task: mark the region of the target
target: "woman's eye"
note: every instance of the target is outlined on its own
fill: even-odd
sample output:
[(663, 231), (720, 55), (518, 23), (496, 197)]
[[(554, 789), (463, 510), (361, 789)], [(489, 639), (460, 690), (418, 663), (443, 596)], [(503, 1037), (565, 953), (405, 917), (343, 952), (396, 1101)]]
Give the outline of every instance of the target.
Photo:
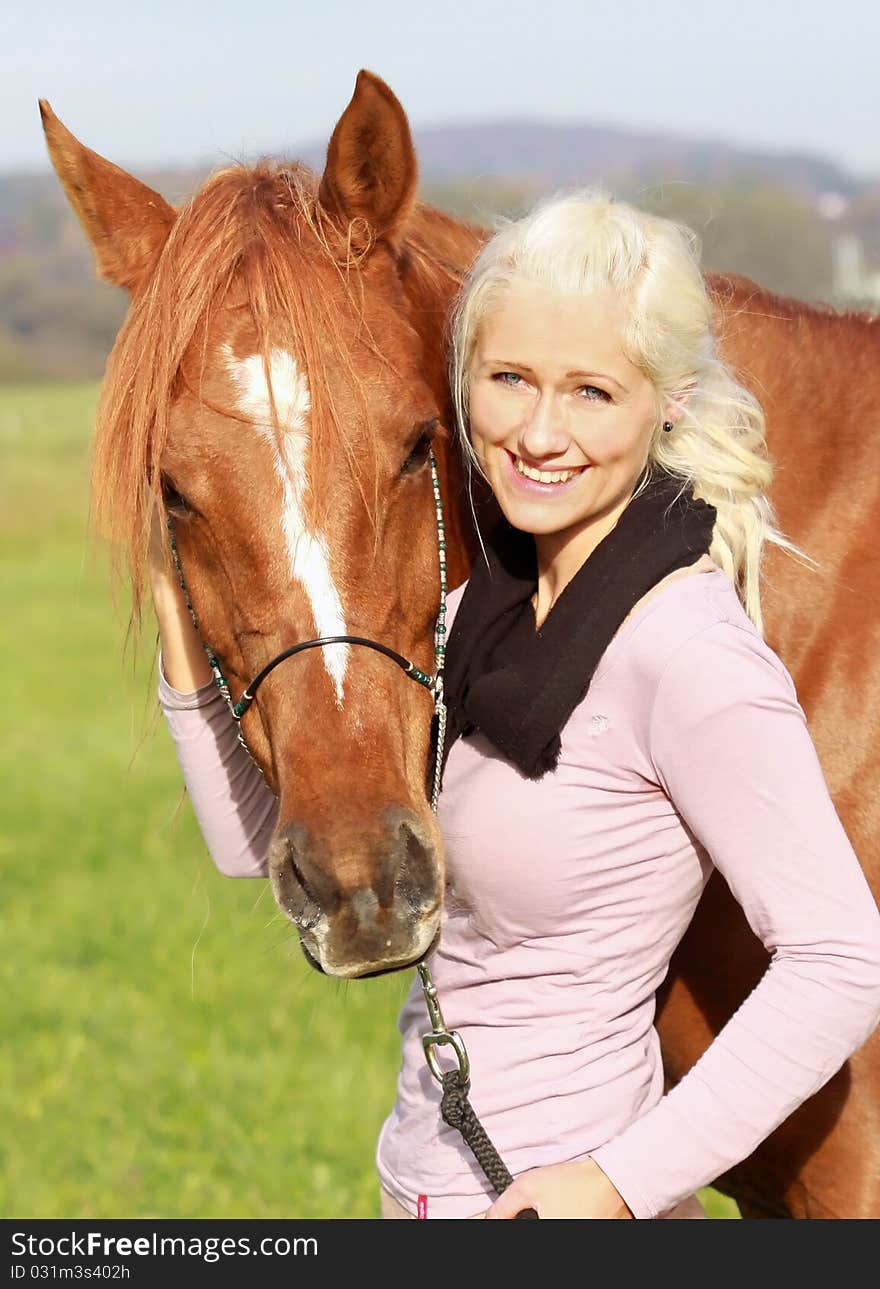
[[(518, 383), (522, 383), (523, 378), (515, 372), (503, 371), (494, 374), (492, 378), (495, 382), (515, 389)], [(587, 385), (580, 388), (586, 392), (586, 401), (611, 401), (611, 396), (604, 390), (595, 386)]]

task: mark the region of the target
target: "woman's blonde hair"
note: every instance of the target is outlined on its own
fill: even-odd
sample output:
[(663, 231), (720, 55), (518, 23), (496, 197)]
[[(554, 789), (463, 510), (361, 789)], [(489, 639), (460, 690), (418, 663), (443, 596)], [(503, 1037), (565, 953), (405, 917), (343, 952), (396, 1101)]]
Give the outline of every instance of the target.
[[(468, 434), (470, 368), (479, 328), (515, 280), (526, 280), (559, 292), (588, 294), (610, 286), (620, 293), (630, 308), (623, 346), (628, 358), (647, 375), (657, 395), (657, 422), (650, 445), (646, 472), (637, 490), (645, 486), (651, 463), (693, 486), (694, 494), (717, 508), (710, 556), (732, 579), (746, 611), (760, 630), (762, 626), (759, 580), (762, 549), (766, 541), (797, 550), (775, 526), (773, 511), (766, 495), (773, 472), (765, 451), (765, 420), (760, 404), (735, 378), (717, 355), (710, 302), (699, 263), (701, 246), (698, 234), (683, 224), (639, 210), (595, 187), (545, 199), (519, 221), (505, 220), (479, 253), (451, 315), (451, 382), (458, 426), (467, 461), (481, 470)], [(662, 430), (663, 415), (670, 401), (680, 404), (681, 414), (670, 434)]]

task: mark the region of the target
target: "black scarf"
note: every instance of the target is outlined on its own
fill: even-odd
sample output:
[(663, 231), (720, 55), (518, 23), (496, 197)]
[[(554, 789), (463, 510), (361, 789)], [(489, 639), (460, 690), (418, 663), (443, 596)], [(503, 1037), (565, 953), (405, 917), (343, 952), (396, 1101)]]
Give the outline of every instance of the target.
[(670, 572), (690, 564), (709, 550), (716, 516), (715, 507), (694, 497), (689, 485), (657, 471), (644, 489), (626, 506), (613, 530), (603, 539), (559, 595), (541, 628), (536, 630), (531, 597), (537, 587), (537, 561), (534, 537), (515, 528), (502, 516), (485, 541), (488, 562), (479, 554), (449, 635), (445, 684), (449, 715), (442, 765), (455, 739), (478, 730), (529, 779), (538, 779), (556, 766), (560, 750), (560, 731), (585, 694), (606, 647), (636, 602)]

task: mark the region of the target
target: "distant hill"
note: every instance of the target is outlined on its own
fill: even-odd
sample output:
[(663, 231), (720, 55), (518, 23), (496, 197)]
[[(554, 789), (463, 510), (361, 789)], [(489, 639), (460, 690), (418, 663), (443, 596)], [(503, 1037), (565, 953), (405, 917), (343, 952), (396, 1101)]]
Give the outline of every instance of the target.
[[(741, 149), (719, 141), (683, 138), (593, 125), (555, 125), (524, 120), (415, 129), (422, 197), (458, 215), (489, 223), (497, 213), (518, 214), (542, 193), (599, 182), (617, 193), (687, 221), (703, 235), (705, 267), (742, 271), (774, 289), (809, 299), (834, 299), (832, 240), (837, 227), (857, 233), (869, 256), (880, 256), (880, 185), (859, 181), (828, 160), (810, 155)], [(53, 172), (0, 175), (0, 379), (99, 375), (125, 308), (123, 294), (95, 281), (90, 251)], [(189, 196), (207, 172), (197, 168), (138, 174), (175, 203)], [(326, 140), (287, 151), (317, 170), (324, 167)], [(830, 193), (843, 212), (833, 226), (819, 211)]]
[[(827, 159), (804, 154), (739, 148), (719, 140), (692, 138), (586, 124), (554, 124), (525, 120), (511, 120), (495, 123), (480, 122), (413, 129), (422, 180), (443, 183), (471, 180), (524, 183), (543, 191), (558, 185), (567, 187), (599, 181), (629, 189), (650, 177), (667, 181), (684, 181), (706, 186), (724, 186), (744, 174), (753, 182), (770, 182), (803, 195), (814, 195), (831, 189), (850, 197), (860, 191), (864, 185)], [(323, 168), (327, 141), (304, 146), (296, 154), (312, 168)]]

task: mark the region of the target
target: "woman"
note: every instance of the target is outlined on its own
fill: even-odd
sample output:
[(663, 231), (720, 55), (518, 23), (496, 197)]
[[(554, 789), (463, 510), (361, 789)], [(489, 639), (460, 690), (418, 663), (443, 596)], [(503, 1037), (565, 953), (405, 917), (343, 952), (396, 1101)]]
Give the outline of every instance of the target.
[[(438, 815), (445, 842), (448, 881), (441, 942), (430, 963), (446, 1017), (464, 1037), (476, 1075), (471, 1102), (516, 1180), (496, 1202), (464, 1144), (438, 1117), (438, 1094), (421, 1055), (424, 1001), (416, 980), (399, 1018), (404, 1050), (395, 1105), (382, 1130), (376, 1155), (385, 1216), (508, 1217), (531, 1205), (544, 1217), (702, 1216), (694, 1192), (739, 1161), (833, 1075), (880, 1021), (880, 915), (831, 802), (788, 672), (760, 635), (759, 567), (764, 541), (789, 545), (773, 525), (761, 409), (717, 359), (693, 233), (590, 191), (542, 203), (527, 218), (502, 228), (479, 255), (453, 317), (452, 378), (464, 448), (491, 486), (502, 513), (468, 582), (449, 597), (450, 734)], [(242, 751), (179, 594), (156, 565), (154, 588), (162, 641), (161, 697), (200, 822), (218, 866), (227, 873), (263, 873), (275, 802)], [(654, 1018), (655, 994), (714, 865), (720, 870), (773, 959), (762, 980), (689, 1074), (666, 1096)], [(243, 824), (227, 800), (231, 760), (252, 804)]]

